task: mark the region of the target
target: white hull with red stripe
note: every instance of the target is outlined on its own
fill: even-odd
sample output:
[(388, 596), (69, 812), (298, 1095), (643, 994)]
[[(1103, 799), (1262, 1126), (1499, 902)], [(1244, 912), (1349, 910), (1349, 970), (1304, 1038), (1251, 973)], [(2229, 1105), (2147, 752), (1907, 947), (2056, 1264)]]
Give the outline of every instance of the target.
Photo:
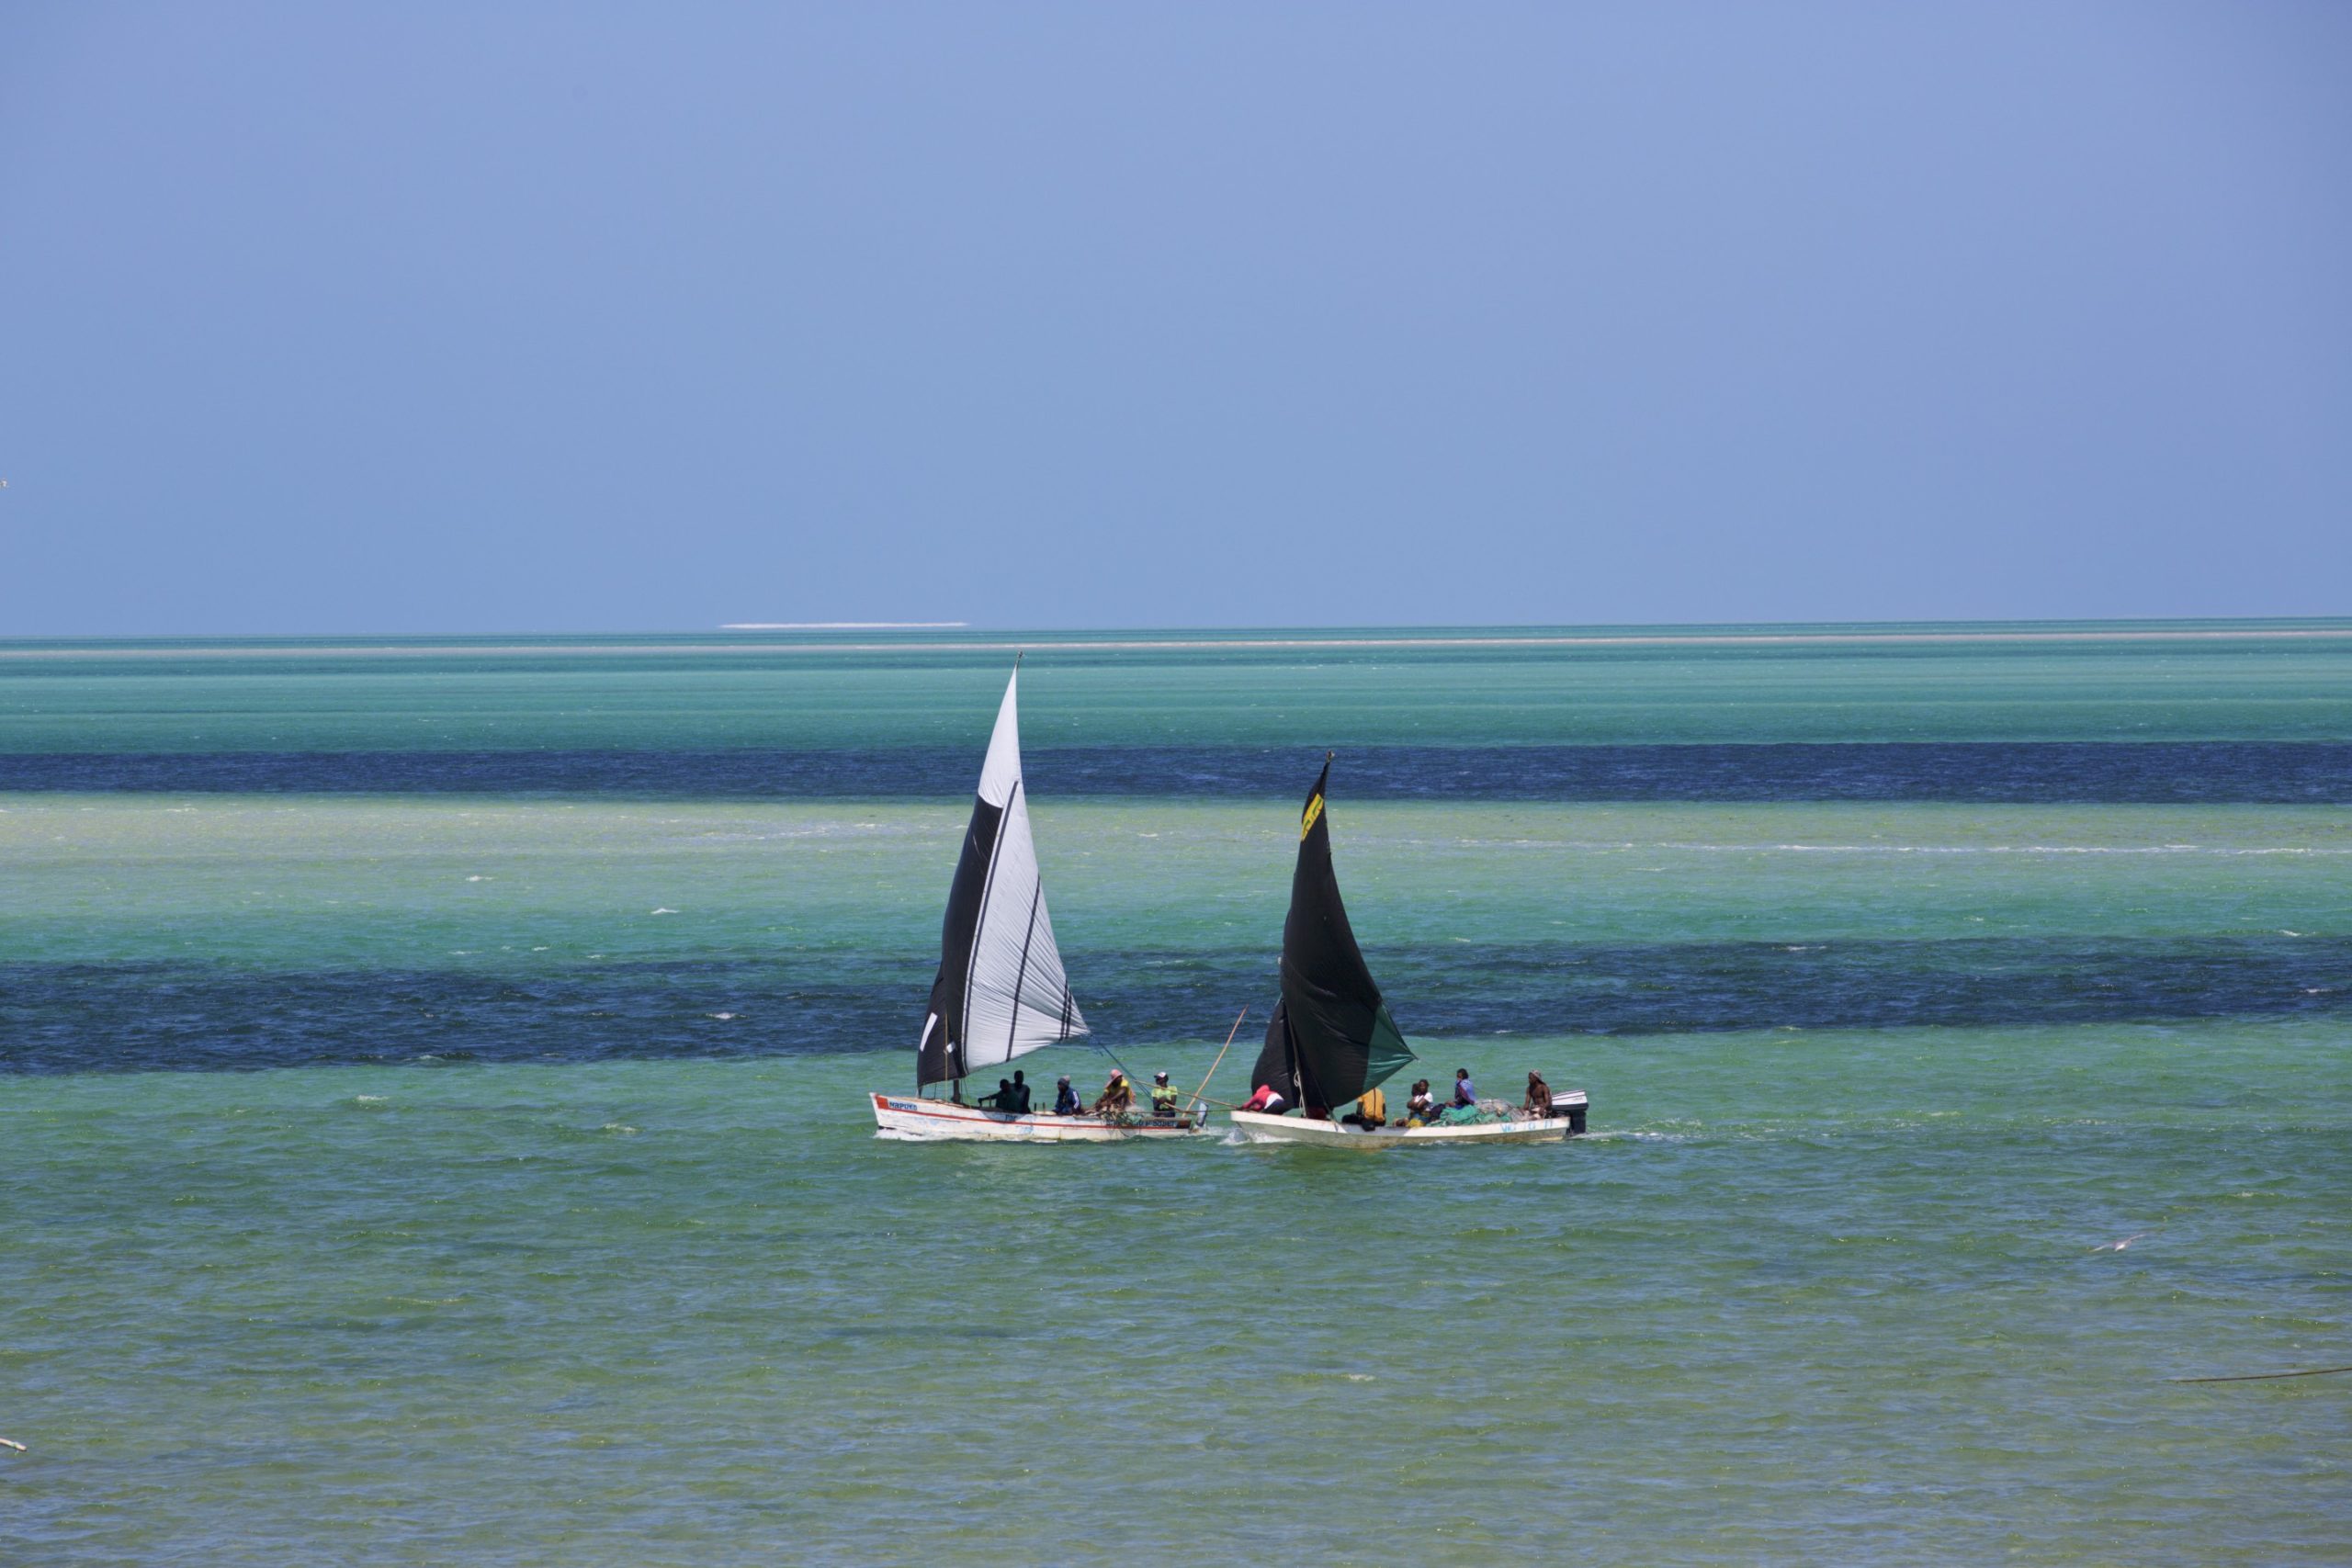
[(1587, 1100), (1583, 1091), (1573, 1091), (1555, 1096), (1555, 1115), (1548, 1118), (1451, 1125), (1440, 1123), (1413, 1128), (1389, 1127), (1371, 1131), (1337, 1122), (1236, 1111), (1229, 1116), (1235, 1133), (1243, 1142), (1372, 1149), (1441, 1144), (1526, 1144), (1560, 1142), (1574, 1134)]
[(1196, 1135), (1205, 1131), (1205, 1114), (1164, 1121), (1146, 1116), (1131, 1122), (1113, 1122), (1095, 1115), (1008, 1114), (944, 1100), (875, 1093), (871, 1095), (879, 1138), (905, 1141), (967, 1141), (1060, 1143), (1106, 1143), (1169, 1139)]

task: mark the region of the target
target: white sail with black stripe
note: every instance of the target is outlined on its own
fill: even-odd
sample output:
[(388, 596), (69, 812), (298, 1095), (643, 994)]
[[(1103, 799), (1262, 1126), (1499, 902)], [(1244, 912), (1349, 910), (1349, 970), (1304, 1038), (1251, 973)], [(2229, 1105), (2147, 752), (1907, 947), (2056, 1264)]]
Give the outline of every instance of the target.
[(918, 1050), (918, 1087), (956, 1079), (1050, 1043), (1083, 1037), (1089, 1031), (1070, 994), (1046, 908), (1030, 828), (1019, 747), (1015, 669), (1001, 705), (943, 924), (942, 958)]

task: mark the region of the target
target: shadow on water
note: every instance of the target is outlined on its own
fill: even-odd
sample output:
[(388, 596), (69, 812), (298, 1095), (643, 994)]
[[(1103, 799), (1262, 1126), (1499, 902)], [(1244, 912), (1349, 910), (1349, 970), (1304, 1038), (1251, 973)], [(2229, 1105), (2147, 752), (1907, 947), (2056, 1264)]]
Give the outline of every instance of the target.
[[(882, 1048), (910, 1037), (910, 1007), (928, 977), (905, 965), (831, 953), (800, 959), (697, 960), (572, 967), (522, 976), (423, 969), (262, 972), (171, 963), (0, 964), (0, 1073), (247, 1068), (320, 1064), (424, 1064), (817, 1055)], [(1375, 961), (1402, 1022), (1420, 1034), (1645, 1035), (1792, 1027), (1811, 1030), (2074, 1024), (2258, 1016), (2335, 1016), (2352, 1010), (2352, 938), (2228, 937), (1893, 940), (1810, 942), (1430, 944), (1379, 949)], [(1076, 960), (1086, 972), (1120, 978), (1087, 1003), (1098, 1038), (1113, 1043), (1202, 1036), (1235, 998), (1271, 989), (1265, 953), (1255, 952), (1089, 952)]]
[[(1563, 801), (1928, 801), (2000, 803), (2352, 803), (2352, 743), (2221, 741), (1905, 742), (1426, 746), (1365, 745), (1348, 749), (1347, 789), (1351, 798)], [(267, 751), (0, 754), (0, 791), (438, 794), (721, 798), (965, 798), (972, 789), (971, 757), (939, 747), (819, 750)], [(1169, 795), (1287, 799), (1298, 791), (1302, 748), (1232, 746), (1033, 748), (1025, 757), (1029, 786), (1044, 797)]]

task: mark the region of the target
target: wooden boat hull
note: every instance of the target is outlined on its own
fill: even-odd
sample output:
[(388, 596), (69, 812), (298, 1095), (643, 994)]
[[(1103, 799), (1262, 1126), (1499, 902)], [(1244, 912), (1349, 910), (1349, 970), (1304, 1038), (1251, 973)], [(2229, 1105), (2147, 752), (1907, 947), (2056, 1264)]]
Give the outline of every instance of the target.
[(1587, 1098), (1580, 1091), (1555, 1096), (1555, 1108), (1561, 1113), (1541, 1120), (1368, 1130), (1336, 1122), (1237, 1111), (1229, 1113), (1233, 1130), (1243, 1141), (1255, 1144), (1285, 1144), (1371, 1150), (1430, 1145), (1556, 1143), (1581, 1132)]
[(1113, 1123), (1092, 1115), (1060, 1117), (1046, 1114), (1012, 1115), (946, 1101), (877, 1093), (870, 1095), (877, 1125), (876, 1137), (899, 1141), (961, 1141), (1054, 1143), (1109, 1143), (1163, 1140), (1198, 1135), (1206, 1131), (1206, 1114), (1164, 1122), (1147, 1117), (1131, 1123)]

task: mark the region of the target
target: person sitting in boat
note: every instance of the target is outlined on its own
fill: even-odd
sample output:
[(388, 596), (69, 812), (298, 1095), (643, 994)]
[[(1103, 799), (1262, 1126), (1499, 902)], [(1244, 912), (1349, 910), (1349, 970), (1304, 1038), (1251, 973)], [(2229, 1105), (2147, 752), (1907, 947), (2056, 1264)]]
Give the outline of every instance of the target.
[(1287, 1110), (1287, 1101), (1270, 1083), (1258, 1086), (1249, 1100), (1240, 1108), (1246, 1111), (1280, 1116)]
[(1081, 1115), (1083, 1107), (1069, 1076), (1063, 1075), (1058, 1077), (1053, 1113), (1061, 1116)]
[(1453, 1086), (1452, 1106), (1455, 1108), (1475, 1107), (1477, 1100), (1476, 1089), (1468, 1069), (1459, 1067)]
[(1553, 1113), (1553, 1093), (1538, 1071), (1529, 1071), (1526, 1099), (1521, 1109), (1536, 1119), (1548, 1119)]
[(1010, 1086), (1010, 1100), (1001, 1107), (1018, 1115), (1028, 1115), (1032, 1109), (1032, 1090), (1025, 1081), (1023, 1070), (1014, 1070)]
[(1418, 1079), (1412, 1086), (1406, 1109), (1407, 1114), (1399, 1124), (1408, 1128), (1425, 1125), (1435, 1120), (1438, 1114), (1438, 1108), (1431, 1094), (1429, 1079)]
[(1156, 1119), (1173, 1120), (1177, 1114), (1179, 1095), (1170, 1084), (1169, 1072), (1162, 1070), (1155, 1073), (1153, 1086), (1150, 1091), (1151, 1113)]
[(977, 1103), (980, 1109), (1002, 1111), (1012, 1111), (1012, 1087), (1009, 1079), (1001, 1078), (996, 1090), (979, 1097)]
[(1133, 1087), (1122, 1070), (1114, 1068), (1103, 1089), (1093, 1103), (1092, 1111), (1099, 1115), (1123, 1115), (1131, 1112), (1134, 1103)]
[(1386, 1125), (1385, 1094), (1376, 1087), (1367, 1090), (1356, 1102), (1354, 1111), (1340, 1119), (1342, 1124), (1352, 1125), (1366, 1131), (1379, 1130)]

